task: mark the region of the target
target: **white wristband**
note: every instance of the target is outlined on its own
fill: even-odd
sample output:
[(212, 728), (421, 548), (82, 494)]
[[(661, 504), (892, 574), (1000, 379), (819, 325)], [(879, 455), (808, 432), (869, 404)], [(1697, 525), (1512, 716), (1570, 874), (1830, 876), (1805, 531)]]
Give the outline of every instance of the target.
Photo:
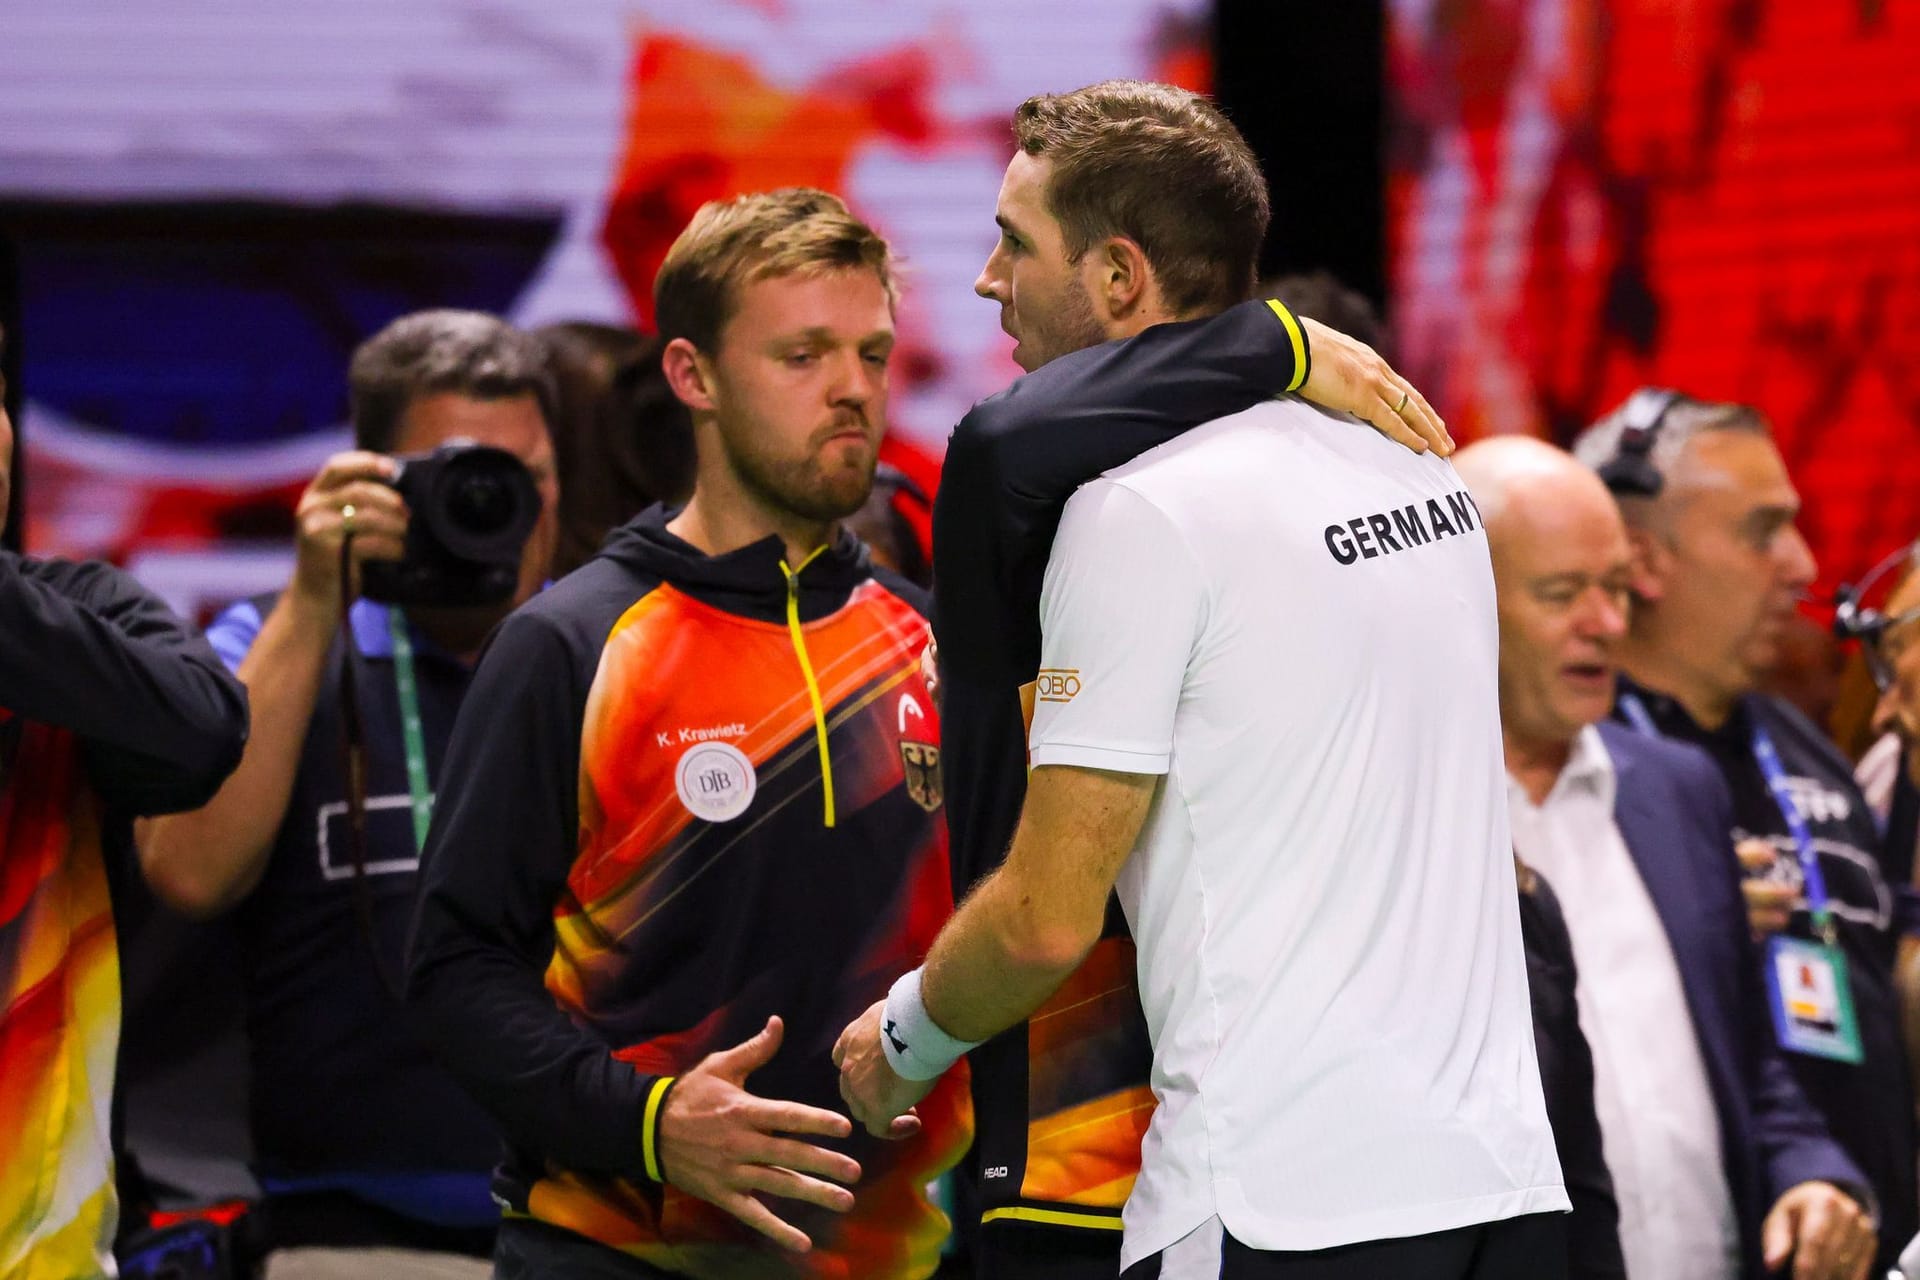
[(979, 1043), (959, 1040), (946, 1033), (935, 1023), (925, 1007), (921, 992), (922, 970), (916, 969), (905, 974), (893, 984), (885, 1004), (882, 1017), (882, 1046), (889, 1063), (897, 1074), (907, 1080), (926, 1081), (939, 1077), (955, 1062)]

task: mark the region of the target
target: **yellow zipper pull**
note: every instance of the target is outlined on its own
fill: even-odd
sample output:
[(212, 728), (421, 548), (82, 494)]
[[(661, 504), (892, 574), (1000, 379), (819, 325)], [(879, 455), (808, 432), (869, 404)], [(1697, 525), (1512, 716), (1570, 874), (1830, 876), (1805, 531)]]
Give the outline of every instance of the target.
[(835, 801), (828, 731), (823, 700), (805, 643), (799, 615), (799, 573), (828, 549), (824, 544), (808, 556), (797, 569), (790, 568), (784, 558), (780, 564), (787, 586), (787, 618), (790, 637), (808, 691), (814, 718), (823, 784), (824, 804), (824, 824), (828, 829), (836, 826)]

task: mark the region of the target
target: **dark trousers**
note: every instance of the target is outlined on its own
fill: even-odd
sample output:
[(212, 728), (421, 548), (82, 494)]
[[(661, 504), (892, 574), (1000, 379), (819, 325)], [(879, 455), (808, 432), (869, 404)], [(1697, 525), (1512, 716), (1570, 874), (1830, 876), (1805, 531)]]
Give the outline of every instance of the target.
[[(1567, 1251), (1564, 1214), (1533, 1215), (1421, 1236), (1361, 1243), (1313, 1252), (1257, 1251), (1224, 1234), (1219, 1274), (1221, 1280), (1565, 1280)], [(1125, 1270), (1121, 1280), (1157, 1280), (1162, 1270), (1158, 1254)]]
[(1054, 1227), (1024, 1222), (1002, 1221), (983, 1226), (973, 1244), (976, 1280), (1115, 1280), (1120, 1274), (1121, 1231)]
[(578, 1234), (540, 1222), (521, 1219), (508, 1219), (499, 1226), (494, 1256), (494, 1280), (673, 1280), (672, 1274)]

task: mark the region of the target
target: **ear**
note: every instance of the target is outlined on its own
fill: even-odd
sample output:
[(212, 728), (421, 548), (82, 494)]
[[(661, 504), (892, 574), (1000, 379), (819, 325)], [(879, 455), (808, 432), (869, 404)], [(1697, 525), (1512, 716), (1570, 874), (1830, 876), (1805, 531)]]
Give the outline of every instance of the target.
[(676, 338), (667, 344), (662, 354), (662, 368), (669, 386), (675, 396), (692, 411), (711, 412), (715, 410), (712, 369), (698, 349), (686, 338)]
[(1632, 552), (1632, 576), (1631, 591), (1639, 601), (1656, 602), (1663, 598), (1665, 584), (1672, 572), (1672, 553), (1664, 542), (1647, 529), (1629, 524), (1628, 537)]
[(1107, 320), (1124, 319), (1157, 298), (1151, 267), (1140, 245), (1128, 238), (1115, 236), (1092, 245), (1083, 259), (1083, 280), (1097, 313)]

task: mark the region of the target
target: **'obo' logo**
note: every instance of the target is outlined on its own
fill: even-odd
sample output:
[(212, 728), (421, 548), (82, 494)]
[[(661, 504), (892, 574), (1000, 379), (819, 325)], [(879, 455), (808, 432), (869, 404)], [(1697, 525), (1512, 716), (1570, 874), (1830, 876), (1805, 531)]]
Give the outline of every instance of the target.
[(757, 788), (757, 779), (752, 763), (745, 754), (731, 744), (715, 741), (696, 744), (682, 755), (676, 768), (676, 789), (681, 802), (695, 817), (711, 822), (725, 822), (741, 816), (751, 804)]
[(1081, 691), (1081, 681), (1078, 669), (1040, 669), (1036, 681), (1036, 696), (1039, 701), (1060, 703), (1069, 702)]

